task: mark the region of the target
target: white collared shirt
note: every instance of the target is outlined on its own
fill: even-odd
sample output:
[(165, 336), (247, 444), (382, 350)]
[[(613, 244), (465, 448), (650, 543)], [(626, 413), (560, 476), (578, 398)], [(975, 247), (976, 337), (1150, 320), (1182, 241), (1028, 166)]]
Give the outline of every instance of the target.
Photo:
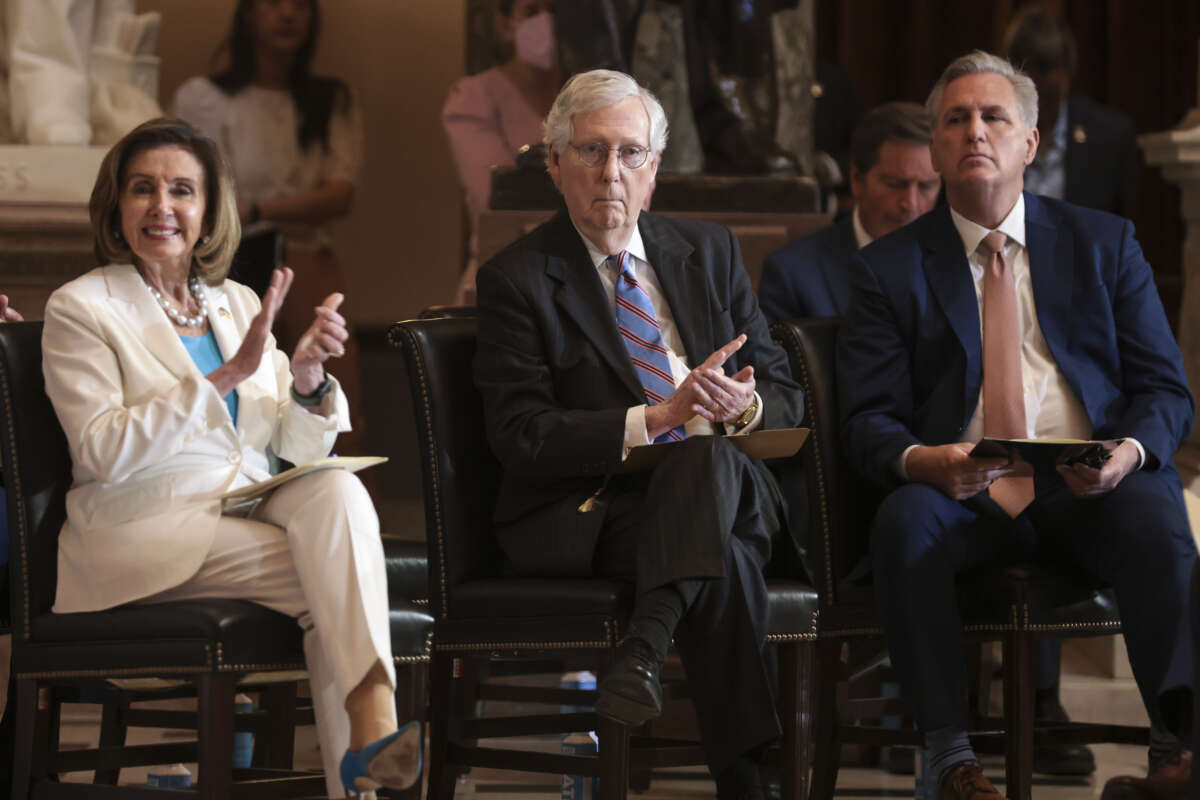
[[(638, 282), (651, 300), (667, 354), (676, 388), (686, 379), (691, 369), (687, 362), (687, 354), (667, 300), (663, 293), (653, 266), (647, 261), (644, 244), (639, 230), (635, 225), (631, 238), (624, 249), (633, 257), (631, 268)], [(597, 270), (615, 319), (615, 288), (618, 267), (608, 260), (609, 256), (594, 245), (587, 237), (579, 233)], [(650, 443), (645, 421), (646, 404), (628, 408), (626, 419), (623, 457), (628, 454), (629, 448)], [(698, 415), (684, 423), (687, 436), (712, 435), (716, 432), (713, 424)], [(756, 391), (757, 410), (751, 422), (740, 429), (726, 423), (725, 428), (726, 434), (744, 434), (756, 429), (761, 423), (763, 412), (763, 402)]]
[(859, 206), (856, 204), (852, 212), (852, 226), (857, 248), (860, 250), (873, 242), (874, 238), (866, 231), (862, 223)]
[[(1013, 273), (1016, 286), (1021, 345), (1021, 363), (1027, 438), (1065, 438), (1090, 439), (1093, 433), (1092, 425), (1082, 404), (1060, 370), (1043, 336), (1037, 316), (1026, 237), (1024, 197), (1021, 193), (1010, 212), (995, 230), (1007, 235), (1003, 255)], [(963, 243), (975, 290), (982, 342), (983, 308), (983, 281), (987, 257), (978, 251), (979, 244), (992, 231), (966, 218), (951, 208), (952, 221)], [(976, 409), (958, 441), (977, 442), (984, 437), (984, 417), (983, 392), (979, 391)], [(902, 453), (899, 466), (901, 475), (907, 479), (904, 463), (914, 444)], [(1145, 459), (1144, 450), (1136, 440), (1132, 440), (1140, 453), (1139, 469)]]

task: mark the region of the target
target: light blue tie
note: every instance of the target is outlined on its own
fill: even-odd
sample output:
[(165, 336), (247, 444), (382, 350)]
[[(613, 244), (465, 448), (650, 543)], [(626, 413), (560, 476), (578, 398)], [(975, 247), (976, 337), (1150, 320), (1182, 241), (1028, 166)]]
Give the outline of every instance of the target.
[[(608, 258), (618, 266), (618, 275), (615, 282), (616, 320), (622, 339), (639, 376), (648, 404), (655, 405), (664, 401), (676, 389), (666, 350), (651, 300), (632, 273), (633, 258), (626, 250)], [(681, 425), (654, 439), (655, 443), (683, 440), (687, 436)]]

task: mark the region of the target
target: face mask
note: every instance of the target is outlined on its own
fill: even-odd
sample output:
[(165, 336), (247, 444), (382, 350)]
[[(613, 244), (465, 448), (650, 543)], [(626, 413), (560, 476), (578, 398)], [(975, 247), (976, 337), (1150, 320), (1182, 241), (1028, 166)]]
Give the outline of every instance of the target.
[(548, 10), (520, 21), (515, 30), (515, 47), (517, 58), (536, 68), (544, 70), (552, 69), (557, 63), (557, 46), (555, 37), (553, 16)]

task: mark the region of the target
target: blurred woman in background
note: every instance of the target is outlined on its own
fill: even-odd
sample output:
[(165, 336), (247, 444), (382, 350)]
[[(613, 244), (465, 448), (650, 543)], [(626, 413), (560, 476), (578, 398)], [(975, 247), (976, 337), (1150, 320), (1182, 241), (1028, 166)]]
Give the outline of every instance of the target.
[[(234, 277), (253, 286), (261, 294), (276, 264), (287, 264), (299, 277), (280, 313), (275, 333), (282, 348), (293, 349), (321, 299), (333, 291), (345, 291), (345, 281), (333, 251), (329, 222), (350, 212), (362, 157), (362, 120), (348, 86), (340, 79), (314, 75), (311, 70), (320, 28), (320, 8), (316, 0), (239, 0), (227, 43), (229, 66), (212, 76), (191, 78), (177, 90), (172, 111), (217, 141), (237, 180), (238, 214), (246, 233), (234, 267)], [(361, 412), (357, 348), (350, 338), (341, 381), (356, 416)], [(341, 454), (356, 454), (357, 447), (341, 439)]]
[(460, 305), (474, 303), (475, 276), (478, 266), (478, 223), (480, 215), (488, 208), (492, 167), (515, 165), (517, 153), (523, 145), (541, 143), (542, 123), (562, 84), (552, 10), (554, 0), (497, 0), (497, 33), (513, 53), (504, 63), (480, 73), (462, 78), (452, 88), (444, 106), (442, 118), (465, 194), (471, 229), (467, 267), (459, 280), (455, 303)]

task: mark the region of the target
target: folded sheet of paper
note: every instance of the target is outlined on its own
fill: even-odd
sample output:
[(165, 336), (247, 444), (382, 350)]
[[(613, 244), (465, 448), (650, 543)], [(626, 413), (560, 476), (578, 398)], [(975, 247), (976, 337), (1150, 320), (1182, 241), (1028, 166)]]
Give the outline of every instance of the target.
[[(786, 428), (784, 429), (756, 430), (746, 435), (735, 435), (723, 437), (752, 459), (764, 459), (785, 458), (793, 455), (801, 449), (810, 432), (809, 428)], [(623, 465), (623, 470), (627, 472), (646, 471), (656, 466), (671, 452), (671, 448), (679, 447), (684, 442), (667, 442), (632, 447)]]
[(388, 461), (386, 457), (369, 456), (359, 457), (335, 457), (319, 459), (284, 471), (267, 480), (259, 482), (227, 492), (221, 496), (222, 511), (228, 513), (251, 508), (268, 493), (282, 484), (313, 472), (329, 469), (341, 469), (354, 472)]
[(1018, 439), (1004, 439), (984, 437), (969, 454), (974, 457), (993, 457), (1024, 461), (1035, 466), (1049, 466), (1079, 463), (1099, 469), (1108, 458), (1110, 454), (1124, 439), (1105, 440), (1056, 439), (1052, 438)]

